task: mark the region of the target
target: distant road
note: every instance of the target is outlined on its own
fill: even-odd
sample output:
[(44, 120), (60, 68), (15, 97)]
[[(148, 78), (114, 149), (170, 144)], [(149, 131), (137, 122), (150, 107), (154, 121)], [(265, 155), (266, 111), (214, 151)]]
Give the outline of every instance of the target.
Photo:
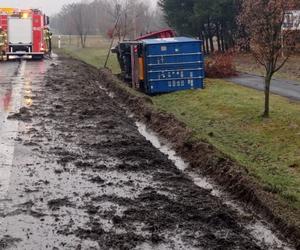
[[(292, 100), (300, 101), (300, 82), (296, 81), (277, 79), (273, 79), (271, 85), (271, 92), (273, 93), (281, 96), (286, 97)], [(263, 91), (264, 89), (264, 78), (260, 76), (249, 74), (244, 73), (240, 73), (239, 75), (235, 77), (227, 78), (226, 80), (237, 84), (252, 88)]]

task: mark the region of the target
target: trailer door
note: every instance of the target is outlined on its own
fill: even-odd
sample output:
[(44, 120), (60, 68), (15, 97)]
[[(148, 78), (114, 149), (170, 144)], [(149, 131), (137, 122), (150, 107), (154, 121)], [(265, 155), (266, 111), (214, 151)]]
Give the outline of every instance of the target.
[(27, 45), (32, 44), (32, 20), (33, 19), (29, 18), (9, 17), (8, 22), (8, 40), (9, 44), (22, 44)]

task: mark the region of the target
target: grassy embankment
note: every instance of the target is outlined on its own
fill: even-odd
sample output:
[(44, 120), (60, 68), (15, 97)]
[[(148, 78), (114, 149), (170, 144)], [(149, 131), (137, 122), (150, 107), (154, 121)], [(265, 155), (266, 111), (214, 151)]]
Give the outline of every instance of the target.
[[(85, 62), (98, 68), (103, 67), (109, 50), (110, 45), (110, 41), (100, 36), (93, 36), (87, 38), (86, 47), (84, 49), (80, 47), (80, 42), (78, 37), (74, 36), (68, 37), (70, 36), (63, 36), (61, 39), (61, 51), (73, 57), (84, 61)], [(112, 70), (113, 73), (116, 74), (120, 73), (119, 65), (117, 59), (115, 55), (111, 54), (109, 58), (107, 67)], [(54, 37), (53, 42), (55, 49), (57, 46), (57, 37)]]
[(261, 118), (263, 103), (263, 93), (254, 90), (239, 86), (220, 80), (212, 80), (208, 79), (206, 90), (198, 91), (188, 91), (158, 96), (153, 98), (154, 103), (158, 108), (174, 114), (180, 120), (186, 123), (189, 127), (193, 129), (195, 138), (207, 140), (223, 152), (240, 163), (247, 168), (252, 176), (259, 180), (266, 190), (279, 194), (282, 199), (300, 212), (300, 103), (290, 103), (287, 99), (272, 95), (271, 100), (271, 118), (266, 120)]
[[(258, 91), (229, 83), (222, 80), (216, 80), (206, 79), (206, 90), (196, 91), (186, 91), (153, 97), (153, 101), (156, 108), (170, 112), (193, 129), (195, 138), (208, 140), (212, 144), (247, 168), (250, 174), (260, 182), (266, 190), (278, 194), (278, 198), (300, 214), (300, 103), (293, 103), (286, 99), (275, 95), (271, 95), (271, 118), (266, 120), (261, 118), (263, 103), (263, 93)], [(100, 48), (72, 49), (63, 49), (69, 54), (86, 62), (98, 67), (102, 65), (107, 51), (101, 45)], [(115, 73), (119, 71), (116, 58), (112, 54), (109, 65)], [(171, 123), (165, 126), (172, 126)], [(296, 219), (300, 222), (300, 218)]]

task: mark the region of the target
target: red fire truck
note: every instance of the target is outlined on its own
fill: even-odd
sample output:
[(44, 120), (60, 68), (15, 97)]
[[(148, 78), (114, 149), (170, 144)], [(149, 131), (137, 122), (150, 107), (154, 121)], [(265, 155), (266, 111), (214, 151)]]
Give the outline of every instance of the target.
[(8, 59), (14, 56), (30, 56), (34, 59), (42, 59), (47, 52), (48, 51), (46, 38), (45, 35), (45, 30), (47, 29), (47, 25), (49, 25), (49, 18), (45, 15), (39, 10), (35, 9), (25, 10), (21, 10), (13, 8), (0, 8), (0, 28), (5, 32), (7, 39), (4, 47), (2, 53), (7, 56)]

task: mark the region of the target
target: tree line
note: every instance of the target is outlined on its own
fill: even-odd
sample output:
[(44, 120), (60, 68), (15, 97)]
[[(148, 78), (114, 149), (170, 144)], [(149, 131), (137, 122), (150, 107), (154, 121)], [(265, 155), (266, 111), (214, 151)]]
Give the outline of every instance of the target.
[[(212, 53), (216, 51), (225, 52), (232, 48), (238, 46), (241, 50), (250, 51), (250, 40), (245, 25), (241, 25), (238, 22), (239, 16), (244, 10), (244, 4), (248, 0), (158, 0), (158, 4), (163, 11), (165, 19), (168, 25), (176, 30), (179, 34), (191, 36), (200, 38), (204, 43), (203, 48), (206, 54)], [(293, 0), (294, 8), (300, 9), (300, 0)], [(278, 4), (279, 0), (265, 0), (265, 4)], [(250, 2), (254, 4), (260, 1)]]
[(290, 29), (283, 29), (287, 12), (300, 8), (300, 0), (159, 0), (159, 5), (163, 10), (167, 21), (170, 26), (175, 28), (179, 33), (198, 37), (205, 42), (203, 48), (207, 54), (212, 53), (216, 50), (224, 52), (235, 47), (241, 50), (246, 50), (252, 53), (257, 62), (265, 68), (265, 101), (263, 117), (268, 118), (270, 113), (269, 106), (271, 81), (274, 74), (282, 68), (294, 51), (296, 47), (298, 32)]
[(217, 50), (225, 52), (226, 51), (234, 46), (240, 34), (236, 20), (241, 7), (241, 0), (159, 0), (159, 5), (163, 10), (169, 26), (174, 27), (180, 34), (198, 37), (204, 41), (204, 49), (206, 53), (213, 52)]
[(158, 30), (166, 26), (161, 9), (156, 8), (152, 8), (149, 3), (145, 1), (129, 0), (96, 0), (89, 2), (81, 2), (64, 5), (59, 13), (51, 17), (51, 27), (56, 34), (73, 35), (79, 35), (82, 47), (85, 47), (87, 35), (92, 35), (117, 36), (119, 40), (128, 39), (133, 39), (139, 35)]

